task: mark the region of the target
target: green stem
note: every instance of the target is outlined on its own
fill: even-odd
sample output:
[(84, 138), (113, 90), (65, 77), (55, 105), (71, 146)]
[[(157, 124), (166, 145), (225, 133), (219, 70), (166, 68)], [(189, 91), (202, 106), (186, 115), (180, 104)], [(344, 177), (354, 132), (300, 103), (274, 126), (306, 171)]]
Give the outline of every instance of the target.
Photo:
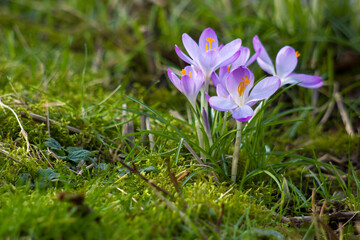
[[(204, 146), (205, 146), (204, 144), (203, 135), (202, 133), (200, 124), (199, 119), (197, 116), (194, 116), (194, 119), (196, 131), (198, 136), (198, 140), (200, 148), (204, 150)], [(203, 152), (201, 150), (200, 155), (200, 156), (203, 160), (205, 156)], [(196, 112), (193, 113), (196, 114)]]
[(221, 132), (221, 136), (222, 135), (224, 134), (227, 123), (226, 119), (227, 119), (228, 114), (227, 110), (224, 114), (223, 120), (223, 124)]
[(239, 160), (239, 155), (241, 143), (241, 134), (242, 122), (237, 121), (237, 129), (236, 138), (233, 155), (232, 163), (231, 180), (234, 182), (236, 182), (238, 168)]

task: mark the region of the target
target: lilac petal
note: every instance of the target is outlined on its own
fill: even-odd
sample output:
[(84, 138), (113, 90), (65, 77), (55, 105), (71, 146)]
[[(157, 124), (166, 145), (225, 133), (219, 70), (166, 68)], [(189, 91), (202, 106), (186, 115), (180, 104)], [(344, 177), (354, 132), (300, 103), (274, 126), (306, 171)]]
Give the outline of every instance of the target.
[(297, 64), (298, 60), (296, 56), (296, 52), (295, 49), (289, 46), (284, 46), (286, 47), (281, 48), (276, 57), (276, 63), (275, 61), (277, 75), (281, 78), (283, 78), (287, 76), (294, 71), (295, 68)]
[(206, 91), (205, 93), (205, 97), (208, 102), (209, 102), (210, 98), (210, 97)]
[(210, 28), (206, 28), (202, 33), (199, 39), (200, 54), (201, 53), (206, 52), (206, 46), (207, 44), (209, 49), (210, 45), (209, 47), (209, 40), (208, 42), (207, 38), (210, 38), (214, 40), (211, 44), (211, 49), (208, 50), (217, 50), (218, 48), (218, 41), (217, 36), (214, 30)]
[[(248, 69), (244, 67), (239, 67), (231, 72), (227, 78), (226, 83), (226, 88), (229, 93), (234, 100), (235, 102), (239, 103), (241, 97), (243, 96), (247, 96), (249, 91), (253, 85), (254, 77), (253, 73)], [(247, 76), (251, 83), (246, 86), (245, 90), (243, 95), (241, 96), (239, 94), (238, 88), (241, 81), (242, 82)]]
[(240, 50), (240, 54), (238, 58), (236, 59), (232, 65), (233, 70), (234, 69), (240, 66), (245, 66), (245, 65), (247, 62), (249, 58), (250, 54), (250, 49), (246, 47), (241, 47)]
[(219, 76), (215, 73), (217, 72), (213, 72), (211, 75), (211, 78), (214, 85), (216, 87), (220, 82)]
[(211, 132), (210, 125), (208, 119), (208, 118), (207, 114), (204, 107), (202, 110), (202, 114), (204, 126), (206, 133), (211, 136)]
[(318, 76), (304, 74), (300, 74), (292, 73), (291, 75), (290, 73), (288, 80), (287, 78), (286, 83), (292, 84), (296, 83), (300, 83), (298, 85), (302, 87), (309, 88), (318, 88), (322, 86), (323, 85), (322, 78)]
[(250, 106), (246, 105), (243, 105), (235, 109), (232, 115), (232, 117), (238, 121), (243, 122), (247, 121), (254, 115), (254, 111), (253, 110)]
[(211, 73), (215, 70), (216, 70), (216, 66), (219, 61), (220, 57), (219, 53), (216, 51), (207, 51), (209, 52), (202, 53), (199, 58), (199, 62), (202, 67), (203, 72), (205, 76), (210, 76)]
[(182, 88), (180, 84), (181, 81), (180, 80), (173, 72), (169, 67), (168, 70), (168, 74), (169, 78), (176, 88), (181, 92), (183, 92), (182, 89)]
[(182, 36), (182, 38), (183, 44), (187, 52), (192, 59), (198, 59), (199, 55), (199, 46), (197, 44), (188, 34), (184, 33)]
[(223, 47), (221, 49), (219, 52), (219, 53), (221, 56), (221, 60), (222, 62), (228, 59), (233, 56), (236, 52), (240, 50), (242, 42), (241, 39), (236, 39), (227, 44)]
[(220, 67), (219, 72), (219, 77), (220, 79), (224, 79), (229, 72), (228, 70), (228, 66), (222, 66), (224, 67)]
[(228, 66), (232, 64), (233, 64), (234, 61), (239, 57), (240, 53), (240, 51), (237, 51), (234, 55), (229, 58), (225, 60), (220, 60), (220, 61), (216, 67), (214, 68), (216, 69), (220, 67)]
[(193, 79), (188, 76), (189, 75), (183, 75), (181, 79), (181, 85), (184, 91), (183, 90), (183, 94), (190, 100), (190, 102), (194, 103), (198, 94), (199, 93), (195, 91), (195, 85)]
[(216, 88), (216, 90), (217, 96), (222, 97), (227, 97), (229, 94), (227, 90), (226, 90), (222, 84), (218, 84)]
[(229, 111), (237, 107), (237, 105), (233, 102), (231, 101), (227, 98), (215, 96), (214, 97), (210, 97), (209, 102), (210, 106), (214, 109), (220, 111)]
[(204, 86), (205, 82), (205, 79), (203, 74), (201, 70), (199, 69), (193, 68), (193, 70), (195, 74), (193, 79), (194, 79), (196, 91), (200, 91), (200, 89)]
[(191, 65), (189, 65), (184, 68), (186, 76), (187, 75), (189, 75), (190, 71), (193, 75), (194, 73), (193, 69)]
[(272, 76), (274, 77), (267, 77), (262, 80), (255, 85), (250, 94), (248, 99), (246, 100), (246, 104), (250, 105), (254, 104), (260, 100), (268, 98), (276, 92), (281, 85), (281, 80), (276, 76)]
[(258, 57), (257, 58), (258, 65), (259, 65), (261, 69), (268, 73), (268, 74), (275, 75), (275, 71), (274, 66), (266, 50), (262, 44), (258, 36), (255, 36), (253, 39), (253, 45), (254, 49), (260, 49), (260, 53)]
[(253, 63), (260, 55), (261, 51), (261, 47), (257, 46), (259, 47), (257, 48), (254, 47), (255, 52), (247, 62), (245, 65), (247, 67)]
[(322, 87), (324, 84), (324, 82), (321, 82), (317, 84), (309, 84), (311, 85), (305, 84), (299, 84), (299, 86), (307, 88), (309, 88), (313, 89)]
[(197, 64), (190, 58), (179, 49), (177, 45), (175, 45), (175, 51), (180, 58), (184, 61), (190, 64), (195, 65)]

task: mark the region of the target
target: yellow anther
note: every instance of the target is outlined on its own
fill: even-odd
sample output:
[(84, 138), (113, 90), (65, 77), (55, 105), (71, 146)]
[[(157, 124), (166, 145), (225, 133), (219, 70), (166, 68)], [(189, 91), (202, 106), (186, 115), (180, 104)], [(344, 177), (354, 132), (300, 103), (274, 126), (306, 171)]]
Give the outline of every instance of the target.
[(230, 66), (228, 66), (227, 69), (227, 71), (230, 71)]
[(240, 98), (243, 94), (247, 85), (251, 83), (251, 82), (248, 77), (249, 76), (246, 76), (242, 79), (244, 80), (240, 82), (238, 86), (238, 90), (239, 96)]
[(300, 57), (301, 54), (297, 51), (296, 52), (296, 56), (297, 58)]
[[(182, 69), (181, 72), (182, 75), (186, 75), (186, 70), (184, 69)], [(191, 71), (189, 71), (189, 77), (191, 77)]]
[(211, 46), (213, 41), (216, 41), (212, 38), (206, 38), (206, 42), (207, 40), (208, 44), (206, 44), (206, 51), (211, 50)]

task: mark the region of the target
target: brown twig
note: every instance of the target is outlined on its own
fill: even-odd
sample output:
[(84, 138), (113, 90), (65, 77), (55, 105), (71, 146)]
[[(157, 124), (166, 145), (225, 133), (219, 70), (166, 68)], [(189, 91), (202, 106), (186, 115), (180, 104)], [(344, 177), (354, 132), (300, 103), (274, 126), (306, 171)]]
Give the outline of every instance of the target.
[[(326, 216), (329, 220), (329, 222), (343, 222), (347, 224), (350, 221), (360, 221), (360, 211), (352, 211), (350, 212), (339, 212), (332, 214), (324, 214), (321, 216)], [(313, 216), (309, 216), (289, 217), (285, 217), (285, 216), (280, 220), (284, 223), (293, 223), (298, 227), (305, 223), (309, 223), (315, 220)]]
[[(92, 168), (96, 165), (93, 163), (87, 166), (86, 167), (87, 170), (93, 169)], [(80, 177), (83, 173), (84, 172), (82, 168), (78, 173), (78, 174)]]
[(176, 175), (177, 179), (177, 182), (181, 181), (181, 180), (187, 176), (190, 172), (189, 170), (185, 170), (181, 172)]
[(178, 184), (178, 182), (176, 178), (174, 173), (171, 170), (170, 163), (170, 159), (168, 156), (166, 159), (166, 163), (167, 169), (170, 179), (174, 186), (177, 192), (181, 195), (181, 190)]
[(220, 227), (220, 223), (221, 224), (224, 213), (225, 208), (225, 204), (223, 202), (221, 205), (221, 209), (219, 217), (216, 224), (217, 227)]
[[(47, 121), (47, 118), (37, 114), (32, 113), (28, 113), (21, 111), (20, 114), (23, 117), (27, 117), (28, 115), (34, 120), (39, 122), (43, 122), (46, 123)], [(79, 133), (82, 131), (74, 127), (67, 125), (66, 127), (69, 131), (71, 133)], [(63, 124), (59, 122), (51, 119), (48, 119), (49, 121), (50, 122), (56, 124), (61, 125)]]
[(156, 184), (154, 183), (139, 172), (139, 171), (136, 167), (134, 163), (132, 163), (133, 167), (131, 167), (127, 164), (121, 159), (118, 158), (117, 160), (126, 168), (131, 172), (137, 175), (151, 186), (152, 186), (163, 193), (165, 195), (171, 196), (170, 193)]

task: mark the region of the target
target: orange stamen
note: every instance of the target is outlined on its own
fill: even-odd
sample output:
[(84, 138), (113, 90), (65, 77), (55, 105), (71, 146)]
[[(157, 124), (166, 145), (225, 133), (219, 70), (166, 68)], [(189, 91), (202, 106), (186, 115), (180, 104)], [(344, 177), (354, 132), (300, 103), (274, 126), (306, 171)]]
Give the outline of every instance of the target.
[(228, 66), (227, 69), (227, 71), (230, 71), (230, 66)]
[(240, 98), (243, 94), (247, 85), (251, 83), (251, 82), (248, 78), (248, 76), (246, 76), (242, 79), (244, 80), (240, 82), (238, 86), (238, 90), (239, 96)]
[(211, 50), (211, 46), (213, 41), (216, 41), (212, 38), (206, 38), (206, 42), (207, 40), (208, 44), (206, 44), (206, 51)]
[(191, 71), (189, 71), (189, 76), (191, 79)]
[(296, 52), (296, 56), (297, 58), (300, 57), (301, 54), (297, 51)]
[(182, 69), (181, 72), (182, 75), (185, 75), (186, 74), (186, 70), (184, 69)]

